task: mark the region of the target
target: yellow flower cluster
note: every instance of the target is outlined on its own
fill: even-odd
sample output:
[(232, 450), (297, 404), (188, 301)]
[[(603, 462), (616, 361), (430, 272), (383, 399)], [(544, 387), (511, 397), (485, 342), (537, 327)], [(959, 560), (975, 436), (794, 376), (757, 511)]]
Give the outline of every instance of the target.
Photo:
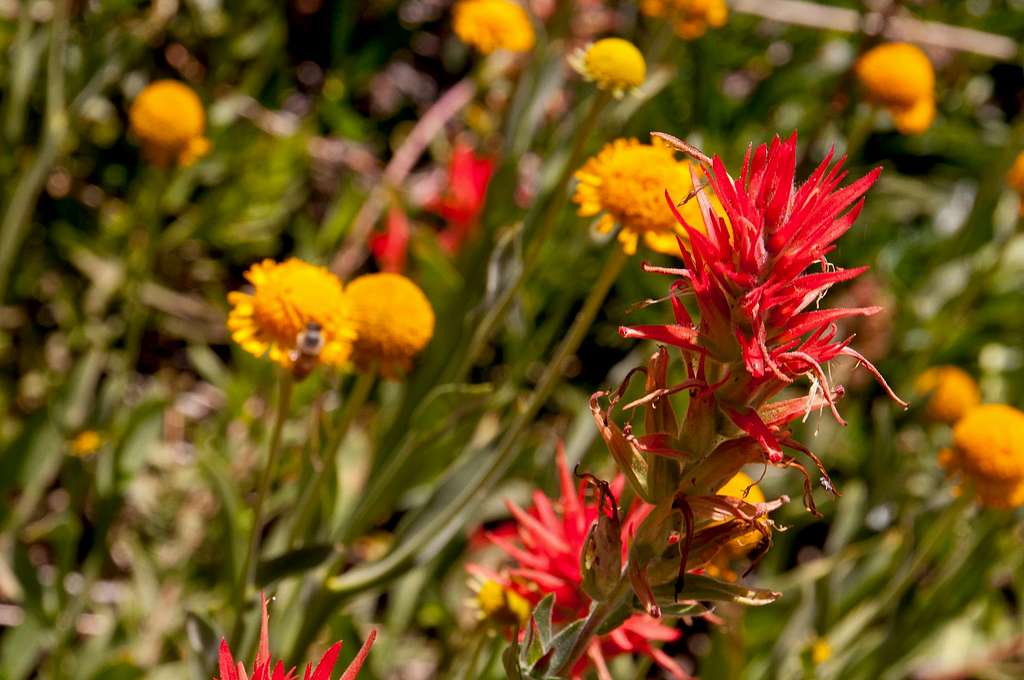
[[(762, 491), (746, 473), (740, 471), (735, 474), (716, 494), (741, 499), (752, 504), (765, 502), (765, 497)], [(727, 556), (733, 558), (743, 556), (763, 539), (763, 534), (757, 530), (753, 530), (733, 540), (726, 548)]]
[(642, 85), (646, 76), (646, 63), (639, 49), (629, 41), (619, 38), (605, 38), (577, 51), (570, 59), (571, 65), (587, 80), (594, 81), (599, 89), (611, 91), (615, 96), (621, 98), (624, 93)]
[(641, 0), (640, 6), (641, 12), (647, 16), (665, 18), (671, 22), (677, 35), (688, 40), (694, 39), (704, 35), (709, 27), (718, 28), (724, 25), (728, 18), (728, 8), (725, 0)]
[(924, 371), (915, 382), (915, 390), (928, 399), (925, 410), (928, 417), (934, 420), (951, 424), (955, 423), (981, 402), (980, 388), (970, 374), (955, 366), (937, 366)]
[(1010, 170), (1007, 175), (1007, 183), (1020, 197), (1020, 213), (1024, 217), (1024, 152), (1021, 152), (1016, 158)]
[[(693, 188), (689, 162), (677, 159), (673, 150), (661, 143), (643, 144), (635, 139), (618, 139), (606, 145), (596, 156), (589, 159), (575, 174), (577, 184), (573, 200), (578, 206), (578, 215), (586, 217), (601, 215), (597, 225), (598, 232), (606, 233), (620, 226), (619, 239), (625, 252), (632, 255), (636, 252), (638, 240), (642, 235), (646, 245), (656, 251), (668, 254), (678, 254), (676, 235), (685, 235), (666, 203), (665, 190), (678, 202), (691, 195)], [(678, 208), (691, 227), (704, 228), (696, 201), (690, 200)]]
[(953, 446), (942, 452), (940, 459), (951, 472), (961, 474), (966, 477), (982, 505), (997, 508), (1012, 508), (1024, 505), (1024, 413), (1010, 406), (1002, 404), (986, 404), (972, 410), (956, 424), (953, 430)]
[(512, 0), (460, 0), (455, 6), (453, 12), (453, 30), (460, 39), (484, 54), (489, 54), (499, 49), (514, 52), (527, 52), (533, 47), (535, 39), (534, 30), (529, 17), (523, 7)]
[(158, 80), (146, 86), (134, 100), (129, 112), (130, 129), (141, 142), (144, 155), (149, 162), (160, 167), (175, 165), (188, 165), (209, 151), (209, 141), (204, 137), (205, 125), (205, 113), (202, 103), (194, 91), (185, 84), (172, 80)]
[[(356, 278), (346, 289), (336, 276), (324, 268), (293, 258), (281, 263), (265, 260), (252, 266), (244, 275), (253, 287), (253, 293), (231, 292), (228, 298), (232, 306), (227, 323), (233, 338), (244, 350), (256, 356), (266, 356), (286, 368), (293, 369), (307, 351), (315, 351), (315, 362), (339, 367), (346, 366), (351, 359), (361, 370), (379, 369), (384, 375), (392, 376), (409, 367), (413, 358), (431, 339), (434, 326), (434, 311), (420, 288), (406, 277), (396, 274), (373, 274)], [(316, 339), (311, 347), (307, 347), (311, 335)]]
[(858, 61), (855, 67), (856, 75), (866, 90), (870, 100), (888, 109), (896, 127), (901, 133), (910, 135), (923, 133), (929, 128), (935, 116), (935, 101), (934, 92), (935, 76), (933, 67), (926, 54), (920, 48), (908, 43), (894, 42), (880, 45), (866, 52)]

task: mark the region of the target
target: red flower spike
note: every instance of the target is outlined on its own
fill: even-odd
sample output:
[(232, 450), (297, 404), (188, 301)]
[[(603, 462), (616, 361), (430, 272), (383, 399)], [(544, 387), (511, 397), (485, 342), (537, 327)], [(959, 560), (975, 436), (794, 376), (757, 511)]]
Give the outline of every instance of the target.
[(426, 204), (426, 208), (446, 220), (447, 226), (439, 235), (440, 242), (447, 251), (454, 254), (460, 250), (466, 239), (470, 237), (484, 207), (487, 189), (496, 165), (494, 158), (478, 155), (468, 144), (456, 143), (451, 154), (444, 191), (435, 196)]
[[(588, 503), (585, 480), (575, 485), (565, 459), (564, 451), (560, 445), (556, 454), (561, 495), (555, 501), (535, 492), (533, 506), (528, 511), (509, 503), (515, 522), (517, 540), (496, 535), (502, 531), (488, 535), (492, 542), (519, 564), (499, 575), (477, 565), (466, 565), (469, 572), (500, 582), (534, 605), (551, 592), (555, 597), (552, 618), (557, 625), (585, 617), (592, 603), (583, 590), (579, 557), (589, 530), (601, 513), (612, 512), (599, 494)], [(624, 654), (640, 654), (650, 657), (674, 679), (685, 680), (689, 677), (678, 663), (652, 646), (652, 642), (677, 640), (681, 632), (647, 615), (635, 614), (625, 619), (616, 629), (593, 639), (587, 651), (572, 670), (572, 679), (581, 679), (589, 668), (601, 668), (607, 659)], [(625, 563), (630, 538), (651, 509), (650, 505), (634, 504), (623, 520), (621, 526), (622, 558)], [(625, 484), (620, 475), (609, 485), (612, 496), (617, 499)]]
[[(297, 677), (295, 668), (286, 671), (282, 661), (274, 662), (270, 654), (269, 635), (269, 618), (265, 594), (261, 592), (261, 620), (259, 644), (254, 661), (251, 678), (246, 673), (244, 663), (235, 661), (227, 641), (222, 639), (219, 648), (218, 670), (220, 675), (219, 680), (293, 680)], [(343, 644), (339, 640), (326, 651), (314, 669), (312, 663), (306, 665), (302, 680), (330, 680)], [(371, 630), (356, 657), (343, 673), (340, 680), (355, 680), (376, 638), (376, 630)]]
[[(822, 401), (842, 423), (833, 398), (842, 392), (829, 384), (824, 365), (843, 354), (864, 365), (899, 404), (906, 406), (887, 385), (873, 365), (848, 346), (852, 338), (838, 339), (835, 323), (845, 318), (875, 314), (879, 307), (803, 311), (820, 300), (832, 285), (854, 279), (867, 268), (845, 270), (834, 267), (826, 258), (838, 238), (852, 227), (864, 204), (864, 195), (880, 174), (880, 167), (842, 188), (844, 157), (833, 163), (831, 151), (801, 187), (795, 184), (797, 133), (784, 140), (777, 137), (769, 144), (747, 149), (738, 180), (730, 176), (722, 159), (717, 156), (702, 164), (706, 182), (720, 201), (724, 215), (716, 215), (707, 196), (697, 193), (704, 225), (687, 224), (666, 190), (667, 204), (688, 235), (688, 242), (680, 241), (680, 253), (686, 269), (644, 268), (677, 277), (670, 290), (675, 324), (620, 328), (620, 334), (628, 338), (647, 339), (681, 348), (688, 370), (699, 362), (716, 362), (729, 379), (709, 388), (717, 405), (749, 438), (758, 444), (771, 463), (782, 463), (786, 424), (801, 414), (793, 406), (772, 410), (769, 399), (802, 376), (811, 379), (810, 401)], [(677, 298), (691, 293), (701, 316), (695, 323)], [(772, 413), (766, 424), (759, 412)]]

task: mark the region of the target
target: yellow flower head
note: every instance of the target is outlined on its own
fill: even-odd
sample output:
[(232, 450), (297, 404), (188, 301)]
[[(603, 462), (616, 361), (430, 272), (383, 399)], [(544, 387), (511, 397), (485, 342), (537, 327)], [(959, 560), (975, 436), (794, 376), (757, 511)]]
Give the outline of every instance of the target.
[(140, 139), (146, 159), (157, 166), (188, 165), (209, 151), (209, 141), (204, 137), (205, 123), (205, 114), (202, 103), (194, 91), (183, 83), (173, 80), (158, 80), (146, 86), (138, 95), (132, 104), (129, 114), (131, 130)]
[[(689, 162), (677, 159), (673, 150), (660, 142), (643, 144), (634, 139), (617, 139), (607, 145), (595, 156), (589, 159), (575, 174), (577, 184), (573, 200), (578, 206), (578, 215), (586, 217), (602, 215), (596, 225), (599, 232), (606, 233), (619, 226), (619, 239), (625, 252), (631, 254), (636, 253), (638, 238), (642, 235), (647, 246), (659, 252), (678, 255), (677, 235), (685, 235), (665, 201), (665, 190), (677, 201), (687, 198), (693, 188)], [(702, 228), (703, 222), (696, 200), (690, 200), (678, 208), (691, 227)], [(717, 201), (712, 197), (713, 206)]]
[(393, 376), (400, 371), (408, 369), (414, 356), (422, 350), (432, 338), (435, 321), (433, 308), (421, 289), (407, 277), (392, 273), (376, 273), (358, 277), (349, 284), (346, 292), (352, 306), (357, 336), (353, 354), (354, 361), (361, 370), (367, 370), (376, 365), (385, 376)]
[(1012, 189), (1021, 196), (1020, 212), (1024, 216), (1024, 152), (1021, 152), (1016, 158), (1007, 175), (1007, 182), (1011, 189)]
[(859, 59), (855, 67), (858, 78), (866, 90), (870, 99), (888, 109), (898, 130), (905, 134), (918, 134), (927, 130), (935, 116), (934, 86), (935, 82), (934, 69), (926, 54), (919, 48), (909, 43), (894, 42), (880, 45), (870, 50)]
[[(762, 491), (746, 473), (739, 471), (723, 486), (716, 493), (720, 495), (741, 499), (753, 504), (765, 502), (765, 497)], [(738, 557), (745, 554), (763, 540), (764, 536), (760, 531), (752, 530), (728, 543), (726, 551), (730, 557)]]
[(1024, 505), (1024, 413), (1010, 406), (1002, 404), (986, 404), (973, 409), (957, 423), (953, 430), (953, 446), (941, 454), (942, 461), (952, 472), (961, 473), (970, 481), (982, 505), (999, 508), (1011, 508)]
[(227, 323), (233, 339), (246, 351), (256, 356), (268, 355), (270, 359), (291, 369), (306, 349), (304, 340), (315, 330), (320, 341), (315, 348), (315, 359), (320, 363), (336, 366), (344, 366), (350, 357), (355, 334), (351, 307), (340, 280), (326, 269), (292, 258), (280, 263), (268, 259), (251, 266), (244, 276), (253, 286), (253, 293), (233, 292), (227, 297), (232, 306)]
[(526, 52), (532, 48), (535, 40), (534, 31), (528, 15), (522, 6), (511, 0), (461, 0), (454, 6), (453, 29), (456, 35), (464, 42), (474, 47), (483, 54), (489, 54), (499, 49), (515, 52)]
[(84, 430), (74, 437), (70, 444), (70, 449), (72, 454), (78, 457), (86, 457), (95, 453), (99, 448), (103, 440), (97, 431), (91, 430)]
[(499, 624), (512, 626), (517, 625), (521, 627), (525, 625), (529, 619), (531, 612), (531, 605), (527, 600), (509, 588), (503, 586), (495, 580), (488, 579), (483, 582), (476, 593), (475, 604), (479, 611), (481, 619), (489, 620)]
[(677, 35), (688, 40), (703, 36), (709, 27), (717, 28), (723, 26), (728, 18), (728, 8), (725, 0), (641, 0), (640, 6), (641, 12), (647, 16), (665, 18), (671, 22)]
[(930, 419), (951, 424), (956, 422), (981, 402), (980, 388), (968, 373), (956, 366), (937, 366), (924, 371), (915, 382), (915, 391), (927, 397), (926, 413)]
[(646, 76), (646, 63), (639, 49), (629, 41), (619, 38), (605, 38), (577, 51), (570, 60), (572, 66), (587, 80), (595, 81), (599, 89), (612, 91), (616, 97), (621, 97), (624, 93), (637, 87), (643, 83)]

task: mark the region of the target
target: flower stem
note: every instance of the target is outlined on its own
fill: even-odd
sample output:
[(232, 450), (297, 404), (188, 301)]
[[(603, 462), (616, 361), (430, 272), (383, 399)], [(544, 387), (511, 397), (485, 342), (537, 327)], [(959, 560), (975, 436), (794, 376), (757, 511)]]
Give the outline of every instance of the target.
[(559, 668), (555, 669), (554, 673), (555, 677), (568, 677), (571, 670), (576, 663), (586, 652), (596, 632), (611, 614), (621, 606), (622, 602), (630, 591), (630, 582), (626, 575), (628, 571), (624, 569), (615, 588), (609, 597), (603, 602), (597, 603), (593, 606), (575, 640), (572, 649)]
[(371, 392), (376, 379), (376, 370), (367, 370), (358, 374), (347, 399), (342, 408), (337, 425), (323, 449), (324, 456), (319, 469), (304, 490), (300, 500), (296, 519), (291, 529), (288, 544), (293, 547), (304, 534), (315, 510), (325, 479), (334, 468), (333, 462), (349, 428)]
[(501, 293), (475, 330), (469, 345), (455, 374), (453, 382), (463, 382), (505, 316), (511, 304), (525, 280), (535, 270), (541, 249), (551, 234), (557, 218), (568, 201), (567, 186), (575, 170), (579, 166), (586, 145), (597, 124), (601, 112), (611, 99), (611, 95), (602, 90), (594, 96), (589, 110), (574, 136), (569, 156), (551, 192), (549, 200), (534, 229), (527, 228), (525, 235), (529, 242), (520, 271), (515, 278)]
[(236, 586), (234, 598), (236, 609), (231, 639), (238, 640), (241, 634), (248, 588), (254, 576), (254, 564), (258, 554), (262, 530), (264, 506), (268, 495), (274, 470), (280, 454), (283, 426), (289, 410), (294, 383), (291, 374), (281, 370), (279, 380), (279, 392), (274, 424), (270, 438), (266, 464), (261, 477), (253, 511), (253, 519), (246, 553)]

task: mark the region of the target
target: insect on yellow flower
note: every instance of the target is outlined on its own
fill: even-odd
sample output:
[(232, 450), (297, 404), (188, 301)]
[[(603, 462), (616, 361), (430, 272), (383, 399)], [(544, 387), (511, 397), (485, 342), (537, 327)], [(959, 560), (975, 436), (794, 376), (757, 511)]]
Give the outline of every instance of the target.
[(210, 145), (205, 135), (205, 114), (203, 106), (197, 94), (185, 84), (174, 80), (158, 80), (146, 86), (133, 101), (129, 114), (131, 131), (140, 139), (146, 159), (152, 164), (163, 167), (174, 165), (188, 165), (207, 153)]
[(957, 423), (953, 430), (953, 446), (943, 451), (939, 458), (950, 472), (966, 477), (982, 505), (997, 508), (1013, 508), (1024, 505), (1024, 412), (1003, 404), (986, 404), (973, 409)]
[(641, 85), (646, 77), (646, 63), (642, 54), (637, 47), (630, 42), (620, 38), (605, 38), (577, 50), (570, 59), (570, 65), (587, 80), (594, 81), (599, 89), (611, 91), (617, 98), (621, 98), (625, 92), (630, 91)]
[(915, 391), (927, 397), (926, 415), (933, 420), (953, 424), (981, 402), (980, 390), (974, 379), (965, 371), (955, 366), (936, 366), (926, 370), (915, 380)]
[(696, 39), (704, 35), (709, 27), (718, 28), (725, 25), (728, 18), (728, 8), (725, 0), (642, 0), (640, 4), (641, 12), (647, 16), (664, 18), (671, 22), (677, 35), (688, 40)]
[(292, 258), (280, 263), (268, 259), (251, 266), (244, 276), (253, 286), (252, 293), (232, 291), (227, 298), (232, 306), (227, 323), (233, 338), (244, 350), (256, 356), (266, 356), (284, 367), (299, 371), (299, 377), (308, 370), (311, 361), (341, 367), (349, 361), (355, 334), (351, 308), (339, 279), (323, 267)]
[(873, 48), (860, 57), (855, 67), (856, 74), (871, 101), (885, 107), (889, 112), (897, 129), (904, 134), (919, 134), (927, 130), (935, 117), (935, 103), (934, 94), (935, 76), (933, 67), (926, 54), (920, 48), (908, 43), (894, 42), (880, 45)]
[(527, 52), (533, 47), (535, 39), (534, 30), (528, 15), (522, 6), (512, 0), (460, 0), (453, 9), (453, 30), (460, 40), (472, 46), (483, 54), (489, 54), (499, 49), (514, 52)]
[[(596, 226), (598, 232), (607, 233), (620, 226), (619, 239), (625, 252), (632, 255), (636, 252), (638, 240), (642, 235), (646, 245), (656, 251), (668, 254), (678, 254), (676, 235), (685, 236), (685, 232), (666, 205), (665, 190), (676, 200), (683, 200), (691, 194), (693, 187), (689, 162), (677, 159), (673, 150), (657, 141), (653, 144), (643, 144), (634, 139), (618, 139), (606, 145), (596, 156), (589, 159), (575, 174), (577, 184), (573, 200), (578, 206), (578, 215), (585, 217), (600, 216)], [(702, 225), (697, 201), (691, 200), (680, 206), (680, 213), (693, 225)], [(712, 205), (718, 206), (717, 201), (712, 197)]]
[(421, 289), (407, 277), (393, 273), (378, 273), (361, 276), (353, 280), (345, 291), (351, 305), (357, 337), (353, 352), (353, 359), (359, 370), (370, 370), (375, 366), (384, 376), (393, 377), (409, 368), (414, 357), (428, 344), (433, 334), (435, 319), (433, 308)]

